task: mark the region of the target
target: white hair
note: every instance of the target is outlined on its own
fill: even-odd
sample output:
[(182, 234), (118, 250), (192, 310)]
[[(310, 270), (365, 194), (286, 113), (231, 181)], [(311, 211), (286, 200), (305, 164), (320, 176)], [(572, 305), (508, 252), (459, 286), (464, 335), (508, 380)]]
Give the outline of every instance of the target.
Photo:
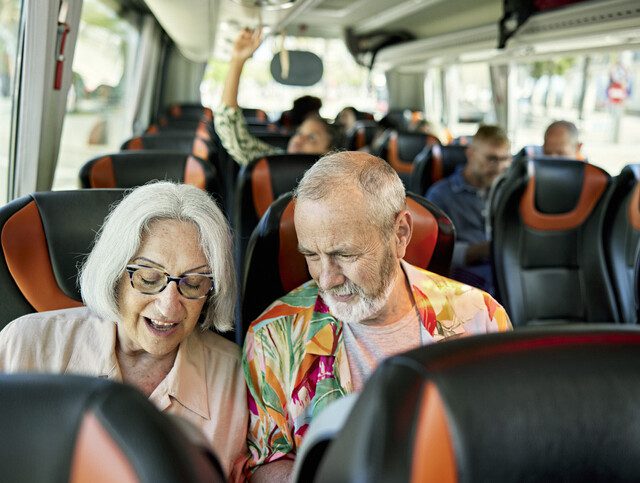
[(318, 161), (306, 172), (294, 192), (294, 197), (300, 201), (308, 200), (315, 201), (323, 200), (344, 192), (352, 187), (359, 189), (363, 195), (368, 209), (366, 215), (370, 222), (378, 226), (384, 234), (389, 234), (393, 229), (397, 215), (406, 207), (406, 192), (401, 180), (393, 168), (385, 161), (372, 155), (362, 152), (343, 151), (327, 154)]
[(213, 199), (205, 192), (193, 186), (164, 181), (146, 184), (133, 190), (111, 210), (96, 237), (94, 246), (80, 271), (80, 285), (82, 298), (85, 304), (98, 315), (106, 319), (118, 321), (119, 315), (117, 289), (126, 266), (138, 251), (143, 235), (155, 220), (170, 219), (193, 223), (198, 229), (203, 251), (213, 274), (214, 290), (205, 303), (200, 319), (202, 328), (215, 327), (219, 332), (233, 329), (236, 289), (235, 270), (233, 264), (230, 229), (223, 214)]

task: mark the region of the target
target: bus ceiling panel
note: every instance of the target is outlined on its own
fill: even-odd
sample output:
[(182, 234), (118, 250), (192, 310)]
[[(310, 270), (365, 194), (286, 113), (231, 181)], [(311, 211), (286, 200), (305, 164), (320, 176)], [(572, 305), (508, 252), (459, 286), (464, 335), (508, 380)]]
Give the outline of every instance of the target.
[(491, 22), (498, 22), (502, 12), (502, 0), (456, 0), (454, 9), (450, 3), (444, 0), (296, 0), (286, 9), (275, 11), (265, 8), (240, 6), (240, 3), (260, 3), (260, 0), (222, 0), (221, 7), (220, 22), (228, 24), (236, 30), (246, 25), (255, 26), (261, 21), (266, 27), (266, 33), (284, 31), (290, 35), (332, 38), (343, 37), (345, 29), (349, 29), (357, 35), (364, 35), (381, 31), (408, 31), (418, 37), (449, 32), (474, 27)]
[(455, 32), (436, 35), (383, 49), (377, 55), (375, 69), (384, 71), (392, 69), (408, 72), (415, 72), (433, 65), (482, 62), (500, 64), (516, 61), (542, 59), (564, 54), (627, 48), (633, 48), (640, 43), (640, 3), (636, 0), (607, 0), (581, 3), (550, 12), (532, 16), (508, 42), (505, 49), (498, 49), (499, 32), (497, 20), (484, 25)]
[(428, 0), (421, 2), (386, 2), (390, 6), (380, 15), (372, 15), (364, 22), (356, 23), (355, 27), (357, 34), (364, 30), (385, 30), (392, 31), (403, 30), (411, 32), (418, 38), (425, 38), (468, 29), (499, 21), (502, 15), (502, 0), (458, 0), (454, 2), (438, 0)]
[(448, 63), (462, 55), (467, 55), (471, 52), (478, 51), (486, 51), (490, 52), (496, 49), (498, 38), (498, 23), (489, 24), (468, 29), (417, 40), (385, 48), (380, 51), (376, 58), (375, 68), (384, 71), (401, 67), (406, 69), (413, 70), (420, 67), (424, 68), (429, 64), (435, 65)]
[(531, 16), (509, 40), (506, 48), (516, 48), (529, 47), (533, 53), (539, 53), (559, 51), (569, 51), (573, 48), (580, 49), (591, 46), (598, 47), (605, 45), (609, 47), (620, 46), (640, 41), (640, 3), (636, 0), (602, 0), (574, 4), (561, 9)]
[(185, 57), (191, 61), (200, 63), (208, 61), (214, 45), (219, 17), (220, 1), (216, 0), (145, 0), (148, 7), (157, 20)]

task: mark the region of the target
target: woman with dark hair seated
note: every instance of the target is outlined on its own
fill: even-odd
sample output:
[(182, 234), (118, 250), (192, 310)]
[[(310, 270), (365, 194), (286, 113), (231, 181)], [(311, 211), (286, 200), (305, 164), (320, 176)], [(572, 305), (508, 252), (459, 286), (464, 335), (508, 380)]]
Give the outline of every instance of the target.
[[(237, 101), (240, 79), (244, 65), (257, 49), (261, 42), (261, 30), (244, 29), (235, 40), (233, 48), (229, 71), (226, 78), (222, 96), (221, 106), (217, 109), (214, 118), (215, 130), (224, 148), (238, 164), (245, 165), (254, 159), (267, 155), (285, 153), (282, 149), (270, 145), (258, 139), (249, 133), (243, 116)], [(330, 125), (316, 113), (311, 112), (299, 125), (290, 140), (286, 152), (292, 154), (323, 154), (342, 146), (342, 133), (338, 127)]]
[(295, 129), (309, 117), (319, 117), (322, 105), (322, 101), (318, 97), (307, 95), (298, 98), (293, 101), (293, 105), (291, 109), (283, 112), (278, 122), (282, 126), (289, 129)]
[(234, 462), (246, 453), (245, 437), (247, 425), (246, 392), (238, 346), (208, 329), (232, 330), (236, 289), (231, 251), (231, 236), (225, 217), (209, 195), (193, 186), (159, 182), (140, 187), (130, 192), (108, 215), (81, 270), (80, 285), (84, 307), (30, 314), (13, 321), (0, 334), (0, 372), (31, 372), (77, 374), (113, 379), (136, 387), (162, 411), (184, 418), (200, 429), (207, 443), (219, 459), (227, 475), (231, 473)]

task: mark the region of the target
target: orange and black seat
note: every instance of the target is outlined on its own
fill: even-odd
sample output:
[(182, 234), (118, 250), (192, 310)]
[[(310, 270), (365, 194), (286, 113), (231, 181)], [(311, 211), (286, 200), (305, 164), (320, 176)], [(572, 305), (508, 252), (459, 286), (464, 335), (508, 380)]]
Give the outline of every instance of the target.
[(436, 182), (453, 174), (458, 167), (466, 165), (466, 147), (458, 145), (441, 146), (439, 143), (434, 145), (425, 147), (416, 157), (413, 163), (413, 169), (409, 189), (414, 192), (419, 193), (424, 195), (430, 186)]
[(412, 482), (442, 483), (465, 482), (573, 482), (640, 481), (640, 420), (637, 409), (640, 398), (640, 332), (637, 327), (616, 327), (596, 325), (527, 329), (507, 333), (473, 336), (430, 345), (384, 360), (364, 387), (339, 434), (330, 444), (315, 475), (314, 482)]
[(204, 148), (209, 148), (205, 151), (200, 152), (200, 155), (194, 152), (194, 146), (198, 139), (191, 133), (178, 130), (174, 131), (165, 131), (155, 134), (146, 134), (128, 139), (121, 146), (120, 150), (171, 150), (191, 153), (205, 159), (213, 149), (207, 142), (200, 140)]
[(122, 198), (124, 189), (102, 190), (86, 190), (39, 192), (15, 200), (0, 208), (0, 235), (2, 250), (0, 261), (0, 284), (2, 291), (0, 298), (0, 329), (15, 318), (29, 313), (73, 307), (82, 305), (77, 283), (78, 267), (91, 250), (94, 238), (111, 206)]
[(379, 128), (378, 124), (372, 120), (363, 120), (361, 121), (356, 121), (352, 129), (346, 133), (346, 146), (347, 150), (359, 150), (369, 145), (375, 137), (375, 135)]
[(220, 177), (224, 177), (224, 171), (222, 168), (217, 145), (213, 142), (183, 131), (177, 131), (170, 130), (155, 134), (147, 134), (131, 138), (122, 144), (121, 150), (132, 151), (150, 150), (155, 151), (178, 151), (191, 154), (197, 158), (208, 161), (214, 166), (217, 173)]
[(607, 210), (605, 214), (603, 228), (605, 255), (611, 279), (616, 293), (621, 321), (625, 323), (636, 324), (638, 320), (635, 304), (636, 291), (634, 277), (634, 272), (640, 253), (640, 164), (626, 166), (619, 175), (615, 177), (607, 198)]
[(268, 123), (269, 119), (265, 111), (261, 109), (253, 108), (241, 108), (243, 115), (248, 122), (257, 122), (264, 123), (264, 122)]
[(5, 480), (25, 483), (82, 482), (160, 483), (179, 482), (224, 482), (225, 478), (219, 463), (209, 450), (188, 439), (187, 434), (176, 421), (158, 411), (139, 391), (130, 386), (103, 379), (66, 375), (23, 374), (19, 375), (0, 375), (0, 417), (3, 437), (7, 439), (0, 454), (0, 472)]
[(192, 134), (207, 141), (211, 141), (216, 138), (213, 126), (213, 123), (205, 119), (187, 119), (185, 120), (172, 120), (167, 122), (152, 124), (145, 130), (145, 134), (155, 134), (164, 133), (170, 131), (172, 132), (179, 131), (186, 133)]
[(192, 185), (212, 193), (221, 202), (223, 192), (218, 174), (215, 167), (210, 163), (187, 153), (172, 151), (123, 151), (123, 152), (111, 154), (92, 159), (83, 165), (80, 172), (80, 179), (83, 188), (131, 188), (145, 184), (153, 180), (170, 180)]
[(463, 135), (457, 137), (452, 140), (451, 145), (467, 146), (471, 143), (472, 139), (472, 136)]
[(209, 121), (213, 121), (213, 113), (211, 109), (207, 107), (205, 107), (198, 103), (176, 103), (167, 107), (164, 116), (170, 119), (184, 119), (182, 120), (195, 119), (197, 120), (203, 117)]
[(289, 141), (291, 137), (290, 133), (282, 131), (276, 132), (269, 130), (263, 130), (257, 129), (253, 131), (250, 131), (252, 135), (264, 142), (271, 145), (279, 148), (283, 150), (287, 149)]
[(614, 289), (608, 275), (602, 237), (603, 217), (606, 209), (605, 194), (611, 183), (611, 178), (604, 170), (581, 161), (549, 158), (537, 158), (527, 163), (527, 169), (515, 170), (514, 175), (506, 178), (491, 209), (493, 245), (492, 249), (499, 299), (507, 311), (514, 325), (584, 322), (619, 322)]
[(234, 225), (236, 236), (237, 261), (241, 263), (250, 237), (254, 229), (271, 204), (281, 195), (294, 189), (306, 170), (310, 168), (320, 157), (316, 155), (281, 154), (262, 157), (241, 168), (236, 185), (236, 203), (234, 209)]
[[(254, 231), (247, 249), (244, 265), (242, 299), (241, 304), (243, 326), (236, 331), (239, 337), (243, 337), (249, 325), (269, 304), (310, 279), (305, 259), (297, 250), (298, 242), (293, 222), (294, 204), (291, 193), (287, 193), (274, 202), (269, 208)], [(411, 193), (407, 193), (407, 205), (413, 217), (413, 233), (405, 258), (409, 263), (443, 275), (448, 275), (454, 245), (455, 235), (453, 225), (444, 212), (422, 197)]]
[(411, 174), (413, 167), (413, 161), (426, 145), (432, 145), (438, 143), (437, 139), (433, 136), (421, 133), (405, 132), (394, 131), (390, 134), (386, 148), (386, 159), (397, 172), (406, 175)]

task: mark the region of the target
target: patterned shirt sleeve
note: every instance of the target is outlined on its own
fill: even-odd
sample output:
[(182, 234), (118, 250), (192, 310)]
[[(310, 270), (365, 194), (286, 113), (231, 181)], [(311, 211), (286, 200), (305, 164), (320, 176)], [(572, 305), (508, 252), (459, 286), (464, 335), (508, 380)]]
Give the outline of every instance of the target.
[(286, 392), (283, 386), (283, 375), (278, 371), (277, 357), (274, 353), (274, 348), (265, 340), (270, 338), (267, 328), (256, 331), (250, 328), (245, 341), (243, 353), (243, 368), (248, 389), (248, 399), (250, 420), (247, 436), (247, 444), (249, 451), (249, 457), (245, 467), (245, 475), (248, 480), (251, 474), (261, 465), (284, 459), (293, 459), (295, 450), (295, 439), (292, 428), (292, 423), (287, 413), (287, 407)]
[(214, 118), (215, 131), (224, 147), (237, 163), (244, 166), (254, 159), (267, 155), (283, 153), (283, 150), (268, 144), (260, 140), (248, 132), (245, 120), (240, 109), (222, 105), (216, 112)]

